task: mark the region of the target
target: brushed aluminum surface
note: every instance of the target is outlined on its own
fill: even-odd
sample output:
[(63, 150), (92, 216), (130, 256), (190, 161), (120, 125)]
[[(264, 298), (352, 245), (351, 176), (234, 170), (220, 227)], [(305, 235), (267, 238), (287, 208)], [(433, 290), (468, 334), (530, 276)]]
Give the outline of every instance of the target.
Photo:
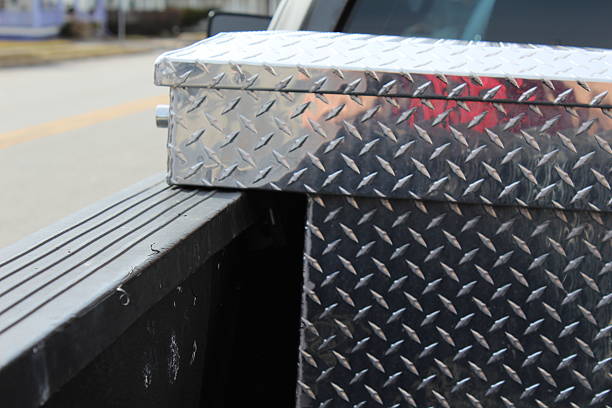
[(430, 202), (418, 200), (396, 200), (314, 195), (309, 201), (304, 262), (305, 269), (300, 370), (297, 390), (299, 407), (354, 407), (371, 406), (404, 407), (603, 407), (610, 403), (611, 317), (612, 229), (608, 213)]

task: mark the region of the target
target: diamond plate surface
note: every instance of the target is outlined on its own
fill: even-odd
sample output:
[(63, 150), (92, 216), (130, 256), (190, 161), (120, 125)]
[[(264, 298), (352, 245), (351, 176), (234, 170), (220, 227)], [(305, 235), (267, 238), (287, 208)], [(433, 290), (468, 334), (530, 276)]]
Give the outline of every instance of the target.
[(461, 100), (511, 101), (530, 104), (541, 103), (575, 106), (596, 106), (609, 108), (612, 72), (612, 52), (608, 50), (430, 39), (354, 34), (299, 32), (250, 32), (246, 33), (224, 33), (183, 49), (164, 54), (156, 61), (155, 80), (157, 85), (205, 87), (220, 89), (241, 89), (345, 94), (442, 98)]
[(611, 231), (612, 118), (608, 94), (612, 78), (611, 51), (344, 34), (263, 32), (225, 34), (162, 56), (156, 63), (156, 83), (172, 87), (169, 138), (169, 181), (176, 184), (297, 191), (310, 194), (304, 263), (305, 279), (298, 407), (424, 406), (457, 407), (565, 407), (606, 406), (609, 402), (611, 349)]
[(304, 262), (305, 274), (299, 380), (297, 390), (299, 407), (590, 407), (603, 407), (610, 403), (611, 319), (612, 225), (607, 213), (497, 206), (313, 195), (309, 201)]
[(461, 203), (477, 203), (601, 211), (610, 211), (610, 183), (612, 148), (612, 119), (606, 109), (477, 101), (464, 102), (440, 99), (322, 94), (178, 87), (172, 89), (171, 120), (169, 132), (170, 182), (179, 184), (268, 189), (377, 197), (425, 199)]

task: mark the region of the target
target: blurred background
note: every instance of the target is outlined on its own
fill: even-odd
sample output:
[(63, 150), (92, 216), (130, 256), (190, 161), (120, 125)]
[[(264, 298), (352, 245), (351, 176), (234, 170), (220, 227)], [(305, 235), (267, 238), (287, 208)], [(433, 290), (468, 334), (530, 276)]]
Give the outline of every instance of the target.
[(168, 101), (168, 89), (153, 86), (153, 68), (156, 57), (165, 51), (182, 47), (206, 37), (209, 11), (213, 10), (271, 16), (281, 0), (0, 0), (0, 144), (0, 248), (13, 242), (146, 177), (165, 170), (165, 130), (154, 127), (154, 107)]
[(124, 34), (123, 29), (133, 35), (170, 36), (186, 32), (206, 31), (207, 16), (210, 10), (217, 10), (252, 14), (271, 15), (281, 0), (0, 0), (0, 36), (6, 38), (39, 39), (57, 36), (82, 39), (105, 38), (114, 34)]

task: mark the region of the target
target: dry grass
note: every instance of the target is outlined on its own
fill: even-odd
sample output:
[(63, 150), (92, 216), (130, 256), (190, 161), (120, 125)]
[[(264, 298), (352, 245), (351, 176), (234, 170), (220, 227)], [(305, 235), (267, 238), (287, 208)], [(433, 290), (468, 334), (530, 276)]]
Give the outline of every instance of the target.
[(96, 42), (61, 40), (63, 39), (39, 41), (0, 41), (0, 67), (31, 65), (75, 59), (104, 56), (130, 54), (162, 48), (172, 49), (185, 45), (185, 39), (139, 39), (133, 38), (123, 43), (116, 41), (94, 41)]

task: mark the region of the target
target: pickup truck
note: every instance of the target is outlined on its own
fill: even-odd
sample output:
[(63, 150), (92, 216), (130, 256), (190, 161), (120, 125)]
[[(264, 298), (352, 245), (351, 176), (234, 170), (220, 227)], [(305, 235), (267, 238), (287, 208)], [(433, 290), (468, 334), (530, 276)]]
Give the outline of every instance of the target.
[(144, 181), (0, 252), (0, 399), (7, 407), (156, 406), (215, 407), (245, 406), (350, 407), (605, 407), (610, 405), (612, 232), (610, 183), (612, 147), (612, 53), (606, 29), (612, 5), (604, 2), (468, 0), (412, 1), (311, 1), (281, 3), (267, 31), (221, 32), (194, 45), (159, 56), (154, 69), (156, 84), (170, 88), (170, 106), (157, 108), (157, 124), (168, 127), (168, 173)]

